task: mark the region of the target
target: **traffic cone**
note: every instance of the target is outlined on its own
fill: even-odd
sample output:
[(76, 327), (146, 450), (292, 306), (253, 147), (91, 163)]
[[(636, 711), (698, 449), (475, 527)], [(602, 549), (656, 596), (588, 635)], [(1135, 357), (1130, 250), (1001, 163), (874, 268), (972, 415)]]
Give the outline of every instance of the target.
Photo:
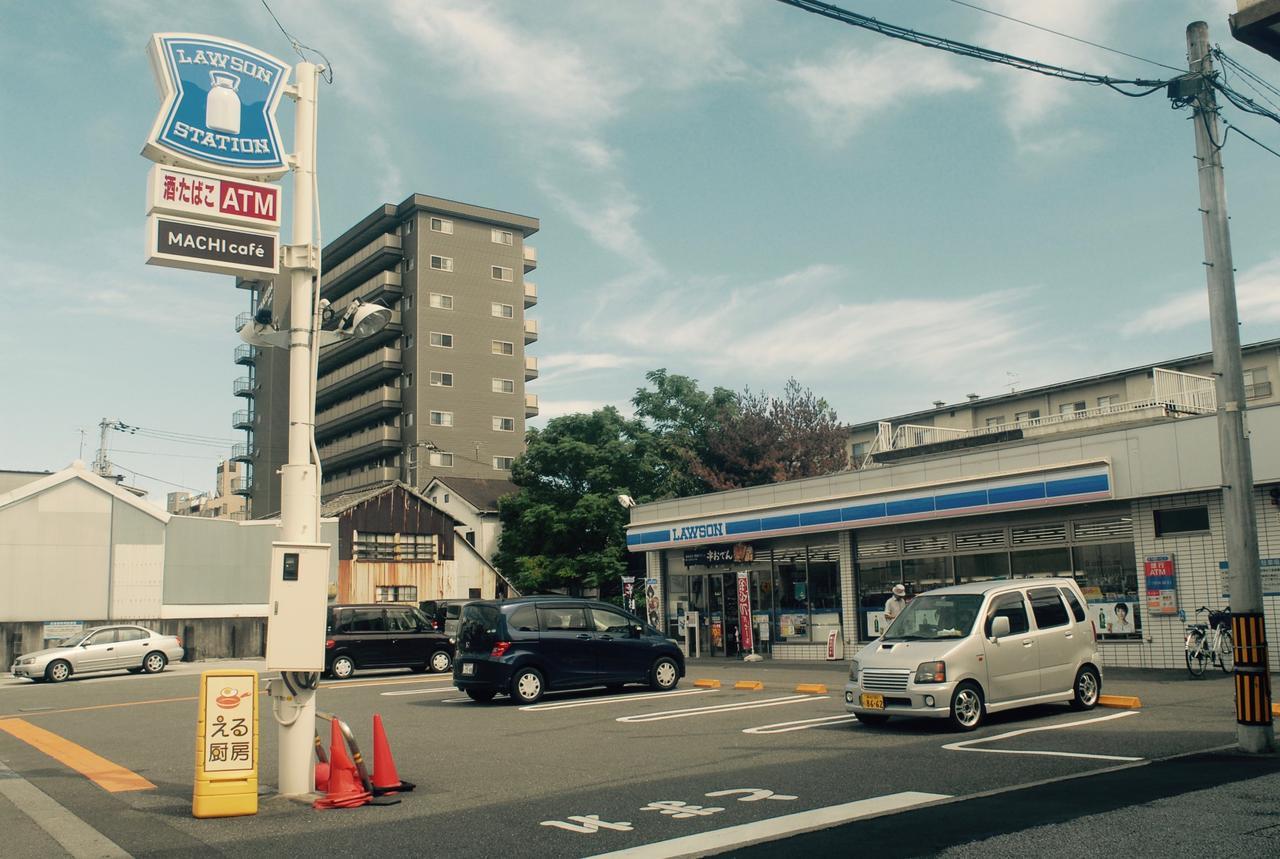
[(412, 791), (416, 784), (401, 780), (398, 775), (385, 733), (380, 715), (375, 713), (373, 722), (374, 770), (372, 777), (373, 791), (376, 795)]
[(328, 789), (330, 765), (325, 762), (317, 762), (315, 766), (315, 789), (316, 793), (326, 793)]
[(355, 766), (347, 755), (337, 719), (331, 719), (331, 741), (328, 784), (326, 796), (313, 802), (313, 807), (317, 809), (344, 808), (356, 807), (370, 803), (373, 795), (365, 790)]

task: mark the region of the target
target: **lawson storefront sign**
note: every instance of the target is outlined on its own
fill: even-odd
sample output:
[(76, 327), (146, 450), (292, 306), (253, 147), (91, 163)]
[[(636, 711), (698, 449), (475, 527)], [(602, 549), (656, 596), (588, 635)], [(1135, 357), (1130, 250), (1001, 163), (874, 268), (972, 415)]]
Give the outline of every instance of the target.
[(735, 542), (746, 539), (828, 531), (993, 513), (1008, 510), (1061, 505), (1113, 498), (1113, 488), (1109, 462), (1022, 472), (1015, 474), (940, 483), (882, 492), (867, 493), (807, 504), (791, 504), (770, 510), (758, 510), (659, 526), (638, 525), (628, 529), (627, 544), (629, 551), (642, 551), (703, 543)]

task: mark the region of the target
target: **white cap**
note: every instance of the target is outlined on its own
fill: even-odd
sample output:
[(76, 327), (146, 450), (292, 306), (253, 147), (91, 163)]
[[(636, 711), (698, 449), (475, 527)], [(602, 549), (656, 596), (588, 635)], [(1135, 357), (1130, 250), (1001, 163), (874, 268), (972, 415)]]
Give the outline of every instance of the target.
[(899, 597), (904, 597), (906, 592), (904, 585), (898, 584), (893, 586), (892, 591), (893, 595)]

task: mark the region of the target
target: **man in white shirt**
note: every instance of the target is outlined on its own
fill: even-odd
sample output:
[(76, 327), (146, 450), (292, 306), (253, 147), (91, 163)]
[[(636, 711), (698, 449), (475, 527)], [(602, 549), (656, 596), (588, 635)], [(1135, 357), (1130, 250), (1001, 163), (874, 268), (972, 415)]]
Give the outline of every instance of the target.
[(904, 585), (898, 584), (893, 586), (892, 591), (892, 597), (886, 602), (884, 611), (886, 627), (893, 622), (906, 606), (907, 602), (905, 598), (906, 591)]

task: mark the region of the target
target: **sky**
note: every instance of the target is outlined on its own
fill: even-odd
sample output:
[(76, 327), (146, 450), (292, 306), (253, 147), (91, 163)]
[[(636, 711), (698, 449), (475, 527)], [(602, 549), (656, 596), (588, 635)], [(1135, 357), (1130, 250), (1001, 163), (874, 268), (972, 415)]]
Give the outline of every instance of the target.
[[(559, 415), (614, 404), (626, 412), (647, 371), (662, 367), (712, 386), (780, 392), (790, 376), (828, 401), (844, 421), (861, 422), (950, 403), (1210, 350), (1192, 126), (1162, 93), (1138, 99), (906, 44), (767, 0), (542, 0), (372, 0), (356, 3), (267, 0), (286, 30), (327, 55), (335, 78), (319, 92), (319, 195), (323, 236), (334, 237), (376, 207), (417, 192), (536, 217), (539, 340), (528, 349), (540, 362), (538, 426)], [(213, 489), (215, 465), (244, 434), (233, 431), (235, 317), (248, 303), (229, 277), (144, 265), (144, 192), (149, 163), (139, 153), (161, 103), (144, 50), (152, 32), (184, 31), (234, 38), (285, 59), (295, 55), (260, 0), (205, 3), (116, 0), (46, 3), (0, 0), (0, 294), (10, 315), (0, 340), (6, 420), (0, 422), (0, 469), (56, 470), (96, 454), (99, 421), (117, 419), (144, 432), (109, 435), (111, 461), (160, 505), (168, 491)], [(844, 7), (882, 20), (1071, 68), (1126, 78), (1168, 78), (1185, 65), (1185, 25), (1202, 19), (1227, 53), (1272, 83), (1280, 83), (1280, 64), (1230, 38), (1227, 0), (977, 0), (976, 5), (1143, 58), (1133, 59), (946, 0), (845, 0)], [(1280, 337), (1280, 159), (1234, 134), (1224, 149), (1243, 343)], [(1226, 118), (1277, 150), (1280, 129), (1265, 119), (1224, 108)], [(285, 102), (279, 118), (289, 144), (293, 111)], [(158, 436), (200, 437), (204, 444), (168, 442)]]

